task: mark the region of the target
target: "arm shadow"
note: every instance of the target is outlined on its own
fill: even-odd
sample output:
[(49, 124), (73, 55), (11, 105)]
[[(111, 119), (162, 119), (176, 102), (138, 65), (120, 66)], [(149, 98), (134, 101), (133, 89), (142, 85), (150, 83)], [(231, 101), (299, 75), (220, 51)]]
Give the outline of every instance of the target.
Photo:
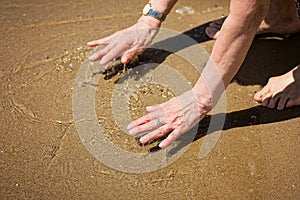
[[(270, 77), (280, 75), (289, 71), (300, 63), (300, 56), (299, 52), (300, 46), (300, 33), (287, 38), (273, 37), (256, 37), (246, 57), (246, 58), (239, 71), (233, 80), (242, 85), (265, 85)], [(253, 125), (266, 124), (278, 122), (300, 117), (300, 106), (298, 106), (280, 111), (279, 110), (266, 108), (262, 106), (257, 106), (248, 109), (227, 113), (224, 126), (222, 130), (226, 130), (238, 127), (253, 126)], [(208, 116), (199, 123), (199, 127), (197, 135), (195, 139), (198, 139), (207, 134), (211, 134), (219, 130), (214, 130), (210, 132), (207, 132), (211, 116)]]
[[(211, 118), (218, 119), (221, 115), (225, 115), (224, 113), (217, 114), (213, 116), (208, 114), (198, 125), (197, 132), (195, 136), (191, 136), (184, 134), (177, 139), (177, 145), (171, 148), (170, 153), (169, 151), (168, 156), (171, 156), (182, 150), (184, 148), (191, 143), (196, 141), (202, 138), (207, 135), (214, 134), (218, 134), (217, 132), (224, 130), (228, 130), (240, 127), (254, 126), (263, 124), (267, 124), (274, 123), (291, 119), (300, 117), (300, 106), (279, 111), (274, 109), (269, 109), (262, 106), (257, 106), (248, 109), (226, 113), (225, 122), (223, 128), (220, 128), (220, 126), (215, 127), (211, 127)], [(155, 147), (151, 149), (150, 148), (149, 152), (153, 152), (159, 150), (159, 147)], [(190, 137), (194, 137), (193, 139)]]
[[(272, 35), (256, 36), (240, 69), (233, 80), (234, 81), (241, 85), (265, 85), (270, 77), (283, 74), (289, 71), (300, 63), (300, 56), (299, 52), (300, 46), (300, 34), (296, 34), (286, 38)], [(227, 113), (224, 125), (221, 130), (227, 130), (239, 127), (243, 127), (274, 123), (300, 117), (300, 106), (298, 106), (280, 111), (273, 109), (266, 108), (262, 106), (257, 106), (248, 109)], [(193, 142), (207, 135), (216, 133), (221, 128), (209, 129), (210, 120), (212, 116), (208, 115), (199, 123), (198, 130)], [(208, 23), (206, 24), (190, 30), (184, 33), (190, 36), (199, 43), (209, 40), (206, 36), (202, 36), (198, 34), (199, 32), (205, 35), (203, 32)], [(172, 155), (187, 145), (184, 138), (180, 141), (181, 136), (179, 139), (179, 145), (170, 151)], [(160, 54), (157, 61), (158, 63), (163, 62), (170, 53), (165, 51), (164, 54)], [(215, 115), (225, 115), (223, 113)]]
[[(173, 37), (171, 37), (162, 41), (155, 43), (149, 48), (146, 49), (140, 56), (141, 60), (145, 62), (149, 62), (149, 61), (157, 63), (162, 63), (169, 55), (177, 52), (190, 46), (194, 45), (198, 43), (198, 44), (211, 40), (205, 33), (205, 30), (209, 25), (212, 21), (203, 24), (196, 27), (179, 34)], [(173, 52), (164, 51), (163, 49), (155, 48), (156, 49), (152, 48), (151, 47), (163, 47), (168, 46), (170, 50), (171, 48)], [(178, 41), (181, 41), (184, 37), (181, 36), (183, 35), (188, 36), (191, 40), (178, 43)]]
[(293, 68), (300, 63), (300, 55), (299, 51), (300, 47), (300, 34), (296, 34), (291, 36), (287, 38), (277, 36), (261, 37), (257, 36), (254, 40), (243, 63), (235, 77), (234, 80), (235, 81), (242, 85), (265, 85), (270, 77), (277, 76), (285, 73), (289, 71)]
[[(300, 63), (300, 56), (299, 52), (300, 46), (300, 34), (285, 39), (278, 37), (256, 37), (248, 53), (246, 58), (239, 71), (233, 80), (242, 85), (265, 85), (270, 77), (279, 75), (287, 72), (292, 69), (298, 64)], [(218, 119), (218, 115), (220, 116), (226, 114), (225, 122), (223, 128), (217, 127), (210, 127), (211, 115), (206, 116), (199, 124), (196, 135), (193, 141), (196, 141), (207, 135), (216, 133), (222, 130), (227, 130), (242, 127), (252, 126), (279, 122), (300, 117), (300, 106), (298, 106), (280, 111), (273, 109), (266, 108), (262, 106), (258, 106), (247, 109), (228, 113), (215, 114), (214, 118)], [(190, 141), (187, 136), (184, 135), (179, 138), (178, 145), (170, 151), (171, 156), (189, 144), (185, 141)]]
[[(239, 127), (243, 127), (274, 123), (300, 117), (300, 106), (295, 107), (287, 109), (280, 111), (273, 109), (266, 108), (262, 106), (257, 106), (248, 109), (226, 113), (225, 123), (222, 130), (227, 130)], [(196, 136), (194, 140), (195, 141), (201, 138), (206, 135), (214, 133), (220, 129), (213, 129), (213, 127), (209, 133), (208, 129), (212, 115), (207, 115), (199, 124), (198, 130)], [(220, 113), (215, 115), (221, 115)]]
[[(168, 56), (177, 52), (184, 49), (194, 45), (197, 44), (211, 40), (205, 33), (205, 31), (206, 27), (212, 22), (208, 22), (204, 24), (203, 24), (179, 34), (170, 37), (161, 41), (153, 43), (149, 48), (145, 49), (145, 50), (142, 54), (138, 56), (140, 64), (151, 63), (153, 63), (160, 64), (166, 60)], [(149, 70), (153, 70), (153, 68), (149, 68), (149, 69), (139, 72), (139, 75), (135, 76), (135, 79), (139, 79), (149, 72)], [(115, 83), (121, 83), (127, 79), (121, 79), (121, 78), (117, 80), (116, 79)], [(164, 48), (165, 47), (169, 50), (165, 50)], [(130, 68), (131, 66), (127, 67)]]

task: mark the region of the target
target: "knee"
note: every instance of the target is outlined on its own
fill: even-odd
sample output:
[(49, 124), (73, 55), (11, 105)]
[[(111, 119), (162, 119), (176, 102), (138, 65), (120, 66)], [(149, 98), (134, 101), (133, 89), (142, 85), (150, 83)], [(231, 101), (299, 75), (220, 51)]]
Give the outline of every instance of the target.
[(251, 14), (249, 15), (254, 17), (252, 17), (252, 18), (260, 22), (265, 18), (269, 10), (270, 5), (270, 1), (261, 1), (255, 5)]
[(242, 2), (238, 0), (233, 0), (230, 5), (230, 15), (234, 17), (238, 18), (243, 21), (248, 22), (247, 24), (251, 23), (260, 24), (260, 22), (264, 19), (268, 12), (270, 5), (270, 0), (263, 1), (259, 0), (242, 1)]

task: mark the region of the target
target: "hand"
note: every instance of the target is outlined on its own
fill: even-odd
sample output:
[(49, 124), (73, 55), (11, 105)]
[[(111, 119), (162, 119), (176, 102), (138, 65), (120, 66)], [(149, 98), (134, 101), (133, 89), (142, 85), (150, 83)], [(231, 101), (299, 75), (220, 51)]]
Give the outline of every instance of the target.
[(140, 138), (140, 142), (144, 144), (148, 142), (161, 137), (169, 133), (166, 139), (163, 140), (159, 145), (160, 148), (164, 148), (166, 147), (182, 134), (194, 127), (198, 122), (204, 118), (206, 114), (210, 111), (212, 106), (211, 99), (197, 99), (193, 89), (188, 91), (177, 97), (175, 97), (166, 102), (156, 106), (151, 106), (146, 108), (148, 114), (130, 123), (127, 127), (130, 135), (135, 136), (142, 133), (149, 132), (149, 133)]
[(93, 41), (86, 43), (90, 46), (93, 47), (101, 45), (107, 45), (106, 47), (90, 56), (90, 60), (95, 61), (101, 59), (99, 63), (104, 65), (113, 59), (122, 55), (121, 60), (122, 64), (127, 64), (134, 56), (142, 53), (151, 43), (158, 31), (161, 23), (157, 20), (151, 17), (146, 16), (142, 16), (135, 25), (123, 30), (117, 32), (105, 38)]

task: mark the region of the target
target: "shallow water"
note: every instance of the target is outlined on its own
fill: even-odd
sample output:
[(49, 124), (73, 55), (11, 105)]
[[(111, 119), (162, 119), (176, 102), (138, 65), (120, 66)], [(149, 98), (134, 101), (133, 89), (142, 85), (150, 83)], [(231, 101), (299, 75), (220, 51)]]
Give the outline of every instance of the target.
[[(87, 150), (78, 136), (72, 111), (72, 97), (76, 75), (84, 58), (92, 51), (84, 45), (89, 40), (103, 37), (132, 24), (138, 17), (143, 6), (140, 1), (87, 1), (83, 0), (71, 1), (5, 1), (0, 1), (1, 29), (0, 102), (0, 125), (1, 129), (0, 140), (0, 197), (4, 199), (44, 198), (49, 199), (73, 198), (104, 199), (225, 199), (297, 199), (300, 195), (300, 179), (299, 164), (300, 140), (299, 136), (300, 124), (299, 107), (280, 112), (262, 108), (251, 100), (253, 95), (267, 79), (269, 75), (288, 68), (299, 61), (298, 50), (300, 46), (298, 35), (285, 41), (272, 40), (256, 40), (237, 78), (238, 82), (233, 82), (226, 91), (227, 99), (226, 121), (218, 143), (208, 156), (202, 159), (198, 156), (200, 147), (205, 138), (200, 134), (183, 155), (171, 165), (150, 173), (138, 174), (121, 172), (110, 168), (93, 157)], [(199, 1), (187, 0), (178, 3), (166, 20), (163, 27), (183, 32), (227, 14), (228, 10), (228, 1)], [(150, 146), (141, 147), (130, 137), (121, 132), (112, 117), (111, 98), (116, 81), (124, 75), (120, 74), (109, 80), (100, 79), (95, 100), (96, 109), (99, 123), (103, 123), (108, 138), (125, 149), (133, 152), (148, 151)], [(198, 74), (186, 67), (188, 62), (170, 55), (163, 61), (189, 78), (192, 86)], [(210, 53), (214, 41), (202, 41), (200, 45)], [(187, 6), (193, 9), (195, 13), (184, 12), (180, 14), (175, 12)], [(204, 135), (209, 121), (208, 116), (200, 126)], [(201, 31), (194, 34), (201, 40)], [(149, 103), (160, 103), (153, 98)]]

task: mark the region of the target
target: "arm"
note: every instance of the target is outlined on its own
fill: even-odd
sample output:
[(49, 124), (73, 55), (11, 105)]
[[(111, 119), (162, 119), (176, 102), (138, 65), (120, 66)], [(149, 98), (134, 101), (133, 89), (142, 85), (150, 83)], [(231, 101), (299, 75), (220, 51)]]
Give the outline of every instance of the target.
[(166, 14), (168, 14), (176, 3), (178, 1), (176, 0), (158, 0), (160, 1), (155, 0), (151, 0), (148, 2), (150, 2), (153, 8), (159, 12)]
[[(208, 62), (202, 75), (194, 87), (194, 91), (197, 97), (200, 99), (204, 97), (211, 98), (212, 102), (212, 105), (216, 103), (222, 91), (218, 89), (221, 83), (226, 88), (238, 70), (244, 60), (259, 26), (264, 17), (267, 13), (269, 7), (270, 1), (251, 0), (244, 3), (238, 0), (232, 0), (230, 4), (230, 12), (222, 27), (222, 28), (213, 48), (210, 62)], [(210, 80), (220, 80), (218, 83)], [(210, 72), (216, 72), (219, 74), (214, 74)]]
[[(149, 2), (155, 10), (159, 12), (168, 15), (171, 10), (175, 4), (176, 4), (177, 0), (159, 0), (161, 1), (154, 0), (150, 0)], [(138, 21), (141, 21), (147, 24), (151, 27), (153, 28), (157, 28), (161, 26), (161, 22), (160, 21), (153, 18), (154, 17), (146, 16), (142, 15), (139, 19)]]
[(140, 139), (140, 142), (144, 144), (154, 139), (161, 137), (166, 134), (170, 133), (167, 138), (162, 141), (159, 145), (162, 149), (167, 146), (182, 134), (186, 132), (199, 122), (212, 108), (216, 103), (223, 92), (240, 67), (249, 49), (260, 23), (266, 14), (268, 9), (269, 1), (252, 0), (246, 1), (232, 0), (230, 6), (230, 13), (224, 23), (214, 46), (211, 57), (193, 89), (160, 105), (156, 106), (146, 107), (148, 114), (129, 124), (128, 128), (130, 134), (134, 136), (143, 132), (152, 131)]
[[(130, 27), (121, 31), (119, 31), (107, 37), (89, 42), (87, 44), (92, 47), (106, 45), (106, 47), (99, 51), (93, 54), (90, 58), (90, 60), (95, 61), (100, 59), (100, 64), (105, 64), (117, 57), (122, 55), (121, 62), (125, 64), (129, 62), (134, 56), (140, 54), (150, 45), (158, 30), (161, 25), (160, 21), (150, 16), (146, 16), (142, 15), (138, 20), (137, 23)], [(159, 0), (161, 1), (154, 0), (150, 0), (152, 7), (157, 11), (161, 13), (168, 14), (177, 1), (178, 0)]]

